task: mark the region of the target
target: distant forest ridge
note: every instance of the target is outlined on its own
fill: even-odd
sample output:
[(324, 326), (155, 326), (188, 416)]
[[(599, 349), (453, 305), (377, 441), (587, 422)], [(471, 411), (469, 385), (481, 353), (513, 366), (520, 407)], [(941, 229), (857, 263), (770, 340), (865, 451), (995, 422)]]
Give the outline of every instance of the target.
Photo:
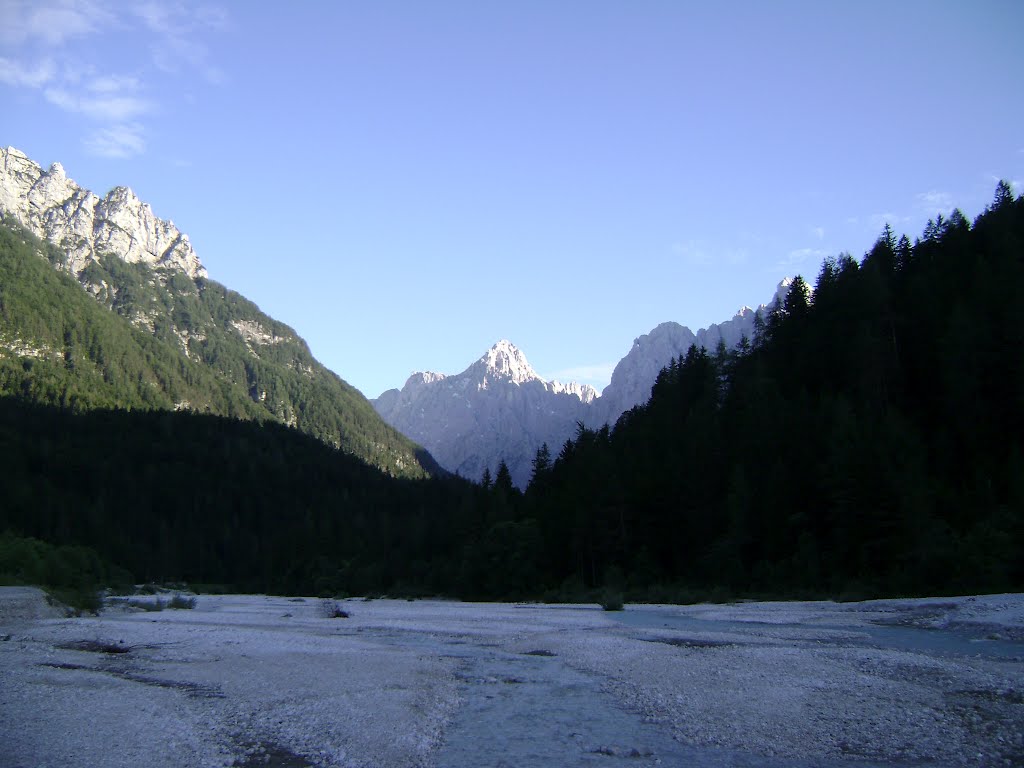
[(82, 545), (140, 579), (184, 580), (246, 590), (333, 594), (442, 594), (467, 598), (589, 599), (615, 593), (631, 600), (667, 601), (748, 596), (864, 597), (1006, 591), (1024, 589), (1024, 326), (1017, 315), (1024, 304), (1024, 201), (1000, 182), (993, 202), (972, 224), (960, 211), (931, 220), (920, 238), (897, 237), (888, 227), (860, 262), (845, 254), (824, 260), (811, 293), (802, 277), (736, 351), (692, 349), (661, 372), (648, 403), (625, 412), (613, 427), (579, 428), (573, 440), (537, 451), (530, 487), (519, 493), (504, 466), (482, 485), (454, 478), (397, 479), (282, 425), (183, 413), (124, 410), (116, 401), (92, 410), (33, 394), (34, 379), (16, 373), (40, 364), (41, 357), (11, 352), (1, 359), (6, 397), (0, 398), (0, 455), (6, 478), (0, 525), (13, 543), (0, 549), (0, 575), (15, 580), (28, 536), (51, 545)]

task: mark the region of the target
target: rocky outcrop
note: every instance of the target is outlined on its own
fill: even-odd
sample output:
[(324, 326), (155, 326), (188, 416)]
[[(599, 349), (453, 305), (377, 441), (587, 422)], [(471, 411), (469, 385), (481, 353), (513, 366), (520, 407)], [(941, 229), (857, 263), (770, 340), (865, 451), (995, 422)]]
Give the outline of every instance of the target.
[(787, 277), (778, 284), (774, 297), (768, 304), (762, 304), (756, 309), (744, 306), (731, 319), (693, 333), (690, 329), (675, 322), (662, 323), (647, 334), (638, 337), (629, 352), (615, 367), (609, 384), (595, 403), (587, 423), (597, 425), (614, 424), (621, 414), (633, 407), (647, 402), (658, 373), (675, 359), (684, 355), (693, 344), (713, 352), (722, 341), (728, 350), (737, 347), (743, 338), (753, 339), (755, 319), (759, 314), (763, 316), (776, 301), (783, 301), (793, 280)]
[(528, 484), (536, 451), (546, 442), (555, 455), (564, 441), (575, 433), (577, 423), (584, 420), (589, 405), (597, 396), (597, 391), (587, 385), (548, 382), (537, 375), (522, 352), (507, 340), (502, 340), (459, 375), (447, 375), (429, 372), (414, 373), (401, 389), (389, 390), (372, 402), (385, 421), (428, 450), (443, 467), (477, 481), (486, 468), (493, 474), (501, 461), (505, 461), (515, 484), (522, 488)]
[(756, 315), (764, 315), (773, 302), (784, 298), (792, 281), (788, 277), (779, 284), (772, 302), (754, 309), (742, 307), (731, 319), (695, 332), (675, 322), (666, 322), (635, 340), (630, 352), (616, 365), (610, 382), (601, 395), (588, 385), (546, 382), (533, 371), (522, 352), (508, 341), (500, 341), (461, 374), (449, 376), (430, 372), (415, 372), (401, 389), (388, 390), (371, 403), (386, 422), (428, 450), (444, 468), (477, 481), (486, 467), (493, 474), (500, 461), (505, 461), (517, 486), (527, 486), (538, 447), (546, 443), (554, 456), (568, 438), (573, 437), (580, 422), (594, 428), (614, 423), (624, 411), (648, 401), (658, 373), (695, 344), (713, 352), (721, 341), (730, 349), (753, 337)]
[(152, 267), (180, 270), (192, 278), (205, 277), (206, 272), (187, 237), (171, 222), (157, 218), (148, 204), (143, 202), (127, 187), (116, 187), (101, 198), (68, 178), (61, 164), (55, 163), (46, 171), (15, 148), (0, 149), (0, 213), (11, 216), (36, 235), (57, 245), (66, 255), (65, 269), (77, 276), (101, 253), (111, 253), (130, 263), (143, 262)]

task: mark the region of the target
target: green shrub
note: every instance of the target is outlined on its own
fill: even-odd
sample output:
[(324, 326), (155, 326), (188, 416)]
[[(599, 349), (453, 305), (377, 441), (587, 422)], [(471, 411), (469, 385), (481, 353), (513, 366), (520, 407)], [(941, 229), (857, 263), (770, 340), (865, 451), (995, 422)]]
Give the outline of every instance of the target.
[(623, 596), (621, 591), (609, 588), (604, 590), (600, 604), (604, 611), (622, 611), (624, 607)]

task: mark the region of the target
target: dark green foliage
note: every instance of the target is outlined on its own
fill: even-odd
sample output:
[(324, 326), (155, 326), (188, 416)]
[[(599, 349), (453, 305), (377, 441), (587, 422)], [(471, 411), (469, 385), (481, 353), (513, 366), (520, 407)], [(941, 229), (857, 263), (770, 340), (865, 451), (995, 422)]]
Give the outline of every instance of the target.
[(624, 414), (613, 431), (581, 429), (542, 476), (542, 487), (528, 490), (523, 514), (541, 521), (546, 583), (555, 584), (572, 574), (586, 588), (602, 586), (609, 566), (624, 570), (628, 593), (642, 599), (660, 582), (720, 599), (735, 594), (833, 596), (995, 591), (1024, 587), (1024, 466), (1021, 459), (1024, 416), (1024, 326), (1016, 316), (1024, 301), (1024, 204), (1001, 183), (992, 207), (971, 226), (960, 211), (932, 222), (914, 247), (887, 228), (860, 265), (846, 255), (825, 261), (812, 297), (801, 279), (759, 327), (752, 345), (733, 353), (691, 350), (660, 373), (649, 404)]
[[(230, 344), (241, 336), (214, 333), (203, 318), (268, 320), (215, 284), (174, 287), (184, 312), (173, 327), (205, 328), (206, 340), (190, 352), (207, 362), (163, 355), (174, 340), (141, 333), (101, 307), (42, 260), (12, 259), (0, 277), (1, 326), (47, 350), (37, 358), (10, 353), (0, 360), (0, 459), (5, 481), (0, 529), (49, 542), (52, 549), (83, 545), (148, 581), (220, 584), (222, 588), (314, 594), (454, 595), (477, 599), (537, 598), (598, 602), (612, 610), (624, 601), (679, 602), (779, 596), (861, 599), (872, 596), (1020, 590), (1024, 583), (1024, 326), (1016, 316), (1024, 301), (1024, 203), (1001, 185), (992, 206), (971, 225), (959, 212), (933, 221), (915, 244), (886, 230), (860, 264), (846, 254), (824, 262), (812, 295), (800, 281), (737, 351), (691, 349), (660, 373), (648, 404), (625, 412), (613, 429), (580, 427), (555, 455), (545, 447), (536, 456), (532, 484), (520, 494), (501, 465), (477, 486), (456, 478), (398, 479), (330, 446), (307, 422), (306, 435), (277, 423), (297, 403), (290, 378), (272, 386), (259, 366), (288, 340), (247, 358)], [(246, 420), (167, 411), (176, 401), (199, 397)], [(146, 298), (146, 282), (117, 274), (106, 276), (135, 291), (113, 309), (126, 312)], [(38, 312), (23, 286), (53, 286), (60, 311)], [(305, 411), (332, 425), (330, 407)], [(218, 297), (203, 310), (203, 293)]]
[(114, 256), (104, 256), (87, 267), (81, 277), (97, 298), (88, 295), (74, 279), (50, 265), (63, 261), (60, 253), (20, 229), (0, 225), (0, 394), (81, 411), (97, 408), (188, 410), (246, 419), (287, 423), (397, 476), (421, 477), (438, 469), (426, 453), (382, 421), (362, 395), (316, 361), (305, 343), (290, 328), (264, 315), (254, 304), (211, 280), (192, 280), (176, 270), (154, 270), (142, 264), (129, 264)]
[(132, 579), (129, 573), (104, 561), (95, 550), (89, 547), (67, 544), (56, 546), (34, 538), (14, 536), (9, 532), (0, 536), (0, 584), (23, 585), (35, 585), (43, 587), (58, 601), (79, 611), (96, 612), (100, 607), (99, 591), (101, 587), (115, 585), (123, 587), (129, 584)]
[(96, 410), (79, 413), (0, 397), (0, 466), (4, 466), (5, 504), (0, 510), (0, 526), (23, 536), (31, 536), (58, 545), (83, 544), (131, 570), (139, 581), (150, 583), (217, 583), (244, 590), (315, 594), (382, 592), (403, 583), (431, 593), (455, 592), (460, 542), (446, 532), (457, 523), (476, 487), (454, 478), (416, 481), (396, 479), (351, 456), (287, 427), (183, 412)]

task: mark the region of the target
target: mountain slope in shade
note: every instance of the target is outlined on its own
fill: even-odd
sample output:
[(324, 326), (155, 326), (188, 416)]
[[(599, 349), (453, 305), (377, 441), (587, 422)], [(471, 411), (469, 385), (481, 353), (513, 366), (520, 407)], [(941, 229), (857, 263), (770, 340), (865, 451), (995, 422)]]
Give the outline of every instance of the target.
[(15, 149), (0, 150), (0, 216), (4, 229), (0, 299), (0, 357), (5, 360), (5, 380), (0, 383), (0, 394), (16, 394), (26, 399), (84, 409), (92, 407), (173, 408), (285, 423), (395, 475), (419, 477), (439, 469), (425, 451), (381, 420), (364, 396), (314, 359), (305, 341), (287, 326), (262, 313), (255, 304), (208, 278), (187, 237), (170, 222), (161, 220), (127, 188), (119, 187), (101, 198), (72, 182), (58, 163), (46, 171)]
[(531, 367), (524, 354), (509, 341), (501, 340), (462, 373), (453, 375), (425, 372), (414, 373), (401, 389), (388, 390), (372, 402), (384, 420), (427, 449), (443, 467), (471, 479), (479, 479), (486, 468), (493, 472), (501, 461), (505, 461), (515, 484), (523, 488), (529, 481), (533, 460), (539, 447), (546, 442), (555, 454), (563, 441), (574, 433), (577, 423), (585, 419), (588, 406), (598, 395), (591, 386), (544, 381)]

